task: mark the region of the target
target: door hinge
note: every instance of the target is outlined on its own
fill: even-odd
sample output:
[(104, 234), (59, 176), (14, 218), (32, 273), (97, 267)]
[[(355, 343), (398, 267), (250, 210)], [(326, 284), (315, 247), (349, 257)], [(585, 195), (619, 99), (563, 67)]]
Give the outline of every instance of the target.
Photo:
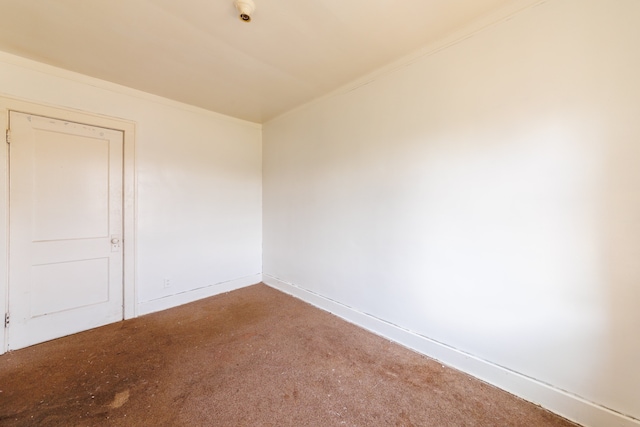
[(10, 321), (10, 316), (9, 312), (6, 312), (5, 315), (5, 320), (4, 325), (5, 323), (5, 327), (6, 329), (9, 325)]
[(7, 129), (6, 132), (6, 143), (9, 144), (11, 143), (11, 134), (10, 129)]

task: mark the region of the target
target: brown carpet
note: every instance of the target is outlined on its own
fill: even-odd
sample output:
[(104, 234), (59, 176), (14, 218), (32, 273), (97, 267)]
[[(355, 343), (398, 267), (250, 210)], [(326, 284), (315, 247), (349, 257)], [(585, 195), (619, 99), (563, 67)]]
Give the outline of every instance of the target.
[(257, 285), (162, 312), (92, 330), (0, 356), (0, 426), (402, 426), (576, 426), (536, 406), (345, 322), (336, 317), (263, 285)]

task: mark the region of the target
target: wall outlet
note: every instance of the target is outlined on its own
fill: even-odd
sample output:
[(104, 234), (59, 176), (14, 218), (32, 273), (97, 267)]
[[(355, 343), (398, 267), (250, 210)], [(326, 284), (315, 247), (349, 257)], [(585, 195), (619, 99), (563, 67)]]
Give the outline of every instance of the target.
[(163, 285), (164, 288), (169, 288), (171, 286), (171, 282), (169, 278), (164, 278)]

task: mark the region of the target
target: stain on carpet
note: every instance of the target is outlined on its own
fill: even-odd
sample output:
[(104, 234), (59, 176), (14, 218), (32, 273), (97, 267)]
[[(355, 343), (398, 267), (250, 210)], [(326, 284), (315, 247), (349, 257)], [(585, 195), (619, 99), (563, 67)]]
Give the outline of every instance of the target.
[(130, 391), (128, 390), (124, 390), (126, 391), (116, 393), (114, 399), (108, 406), (113, 409), (119, 408), (123, 406), (128, 400), (130, 395)]

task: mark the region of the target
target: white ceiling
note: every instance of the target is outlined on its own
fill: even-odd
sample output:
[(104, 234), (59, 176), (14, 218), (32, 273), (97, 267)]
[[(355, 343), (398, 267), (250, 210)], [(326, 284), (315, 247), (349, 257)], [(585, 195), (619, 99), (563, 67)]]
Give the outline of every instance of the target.
[(493, 11), (518, 0), (255, 0), (256, 10), (251, 23), (241, 22), (231, 0), (0, 0), (0, 50), (246, 120), (261, 123), (320, 96), (443, 37), (447, 34)]

